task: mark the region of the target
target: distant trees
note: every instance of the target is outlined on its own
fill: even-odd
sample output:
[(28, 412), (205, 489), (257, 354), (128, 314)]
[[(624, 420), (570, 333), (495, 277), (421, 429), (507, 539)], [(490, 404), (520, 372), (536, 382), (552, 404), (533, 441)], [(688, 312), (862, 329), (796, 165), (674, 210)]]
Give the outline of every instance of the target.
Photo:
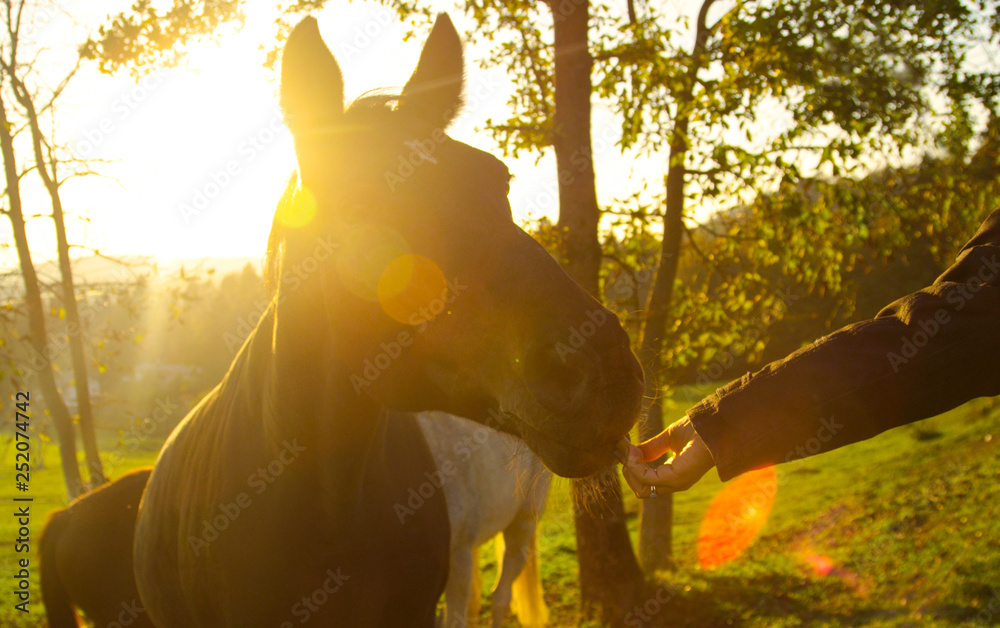
[[(90, 370), (96, 362), (86, 344), (91, 331), (80, 315), (69, 248), (75, 244), (68, 240), (62, 186), (69, 177), (91, 173), (87, 164), (78, 162), (59, 142), (58, 101), (84, 61), (93, 57), (86, 43), (70, 65), (51, 62), (34, 38), (38, 30), (36, 21), (52, 19), (52, 7), (24, 0), (4, 0), (0, 8), (4, 17), (0, 46), (0, 120), (6, 188), (4, 212), (10, 219), (24, 287), (23, 301), (29, 325), (26, 339), (33, 352), (26, 365), (9, 359), (5, 373), (22, 381), (26, 376), (36, 376), (48, 411), (56, 428), (68, 492), (73, 497), (87, 488), (76, 462), (76, 427), (53, 372), (63, 346), (69, 351), (76, 410), (91, 486), (104, 482), (105, 476), (94, 428), (94, 413), (90, 396)], [(25, 176), (37, 176), (48, 199), (53, 222), (60, 280), (54, 290), (58, 303), (58, 319), (65, 319), (65, 327), (54, 333), (46, 320), (45, 287), (39, 279), (28, 238), (27, 223), (38, 211), (24, 208)], [(220, 12), (223, 3), (211, 3), (204, 14), (190, 12), (180, 5), (168, 15), (181, 29), (150, 32), (143, 29), (159, 16), (146, 2), (133, 6), (143, 17), (137, 22), (125, 24), (120, 21), (100, 30), (105, 52), (126, 56), (130, 53), (107, 33), (116, 25), (147, 37), (139, 42), (144, 54), (158, 54), (161, 61), (181, 52), (173, 46), (187, 31), (186, 23), (204, 24), (208, 29), (227, 17)]]
[[(107, 467), (114, 465), (116, 447), (111, 438), (116, 430), (126, 442), (137, 433), (151, 442), (164, 438), (192, 405), (221, 380), (242, 343), (255, 326), (269, 300), (259, 273), (250, 262), (238, 271), (222, 274), (209, 267), (155, 270), (143, 259), (126, 259), (138, 272), (113, 272), (110, 278), (106, 269), (116, 267), (114, 262), (83, 264), (78, 274), (81, 316), (86, 325), (87, 355), (93, 366), (92, 381), (97, 381), (100, 395), (94, 406), (95, 425), (104, 433), (102, 455)], [(31, 367), (30, 322), (20, 308), (0, 309), (0, 327), (3, 331), (2, 349), (9, 364), (0, 365), (0, 387), (5, 393), (15, 385), (35, 381), (9, 367)], [(47, 353), (56, 370), (72, 365), (64, 344), (71, 326), (47, 305), (44, 318), (52, 342)], [(56, 300), (42, 289), (44, 303)], [(44, 419), (35, 426), (46, 433)], [(172, 409), (167, 416), (160, 410), (165, 407)], [(6, 278), (4, 288), (12, 285)]]
[[(60, 292), (62, 307), (74, 330), (68, 334), (77, 400), (77, 409), (91, 483), (95, 485), (104, 482), (104, 474), (94, 434), (86, 358), (82, 336), (85, 332), (78, 313), (60, 192), (59, 158), (55, 142), (41, 131), (40, 115), (51, 110), (75, 71), (74, 67), (47, 94), (28, 86), (28, 78), (33, 72), (34, 55), (29, 62), (22, 61), (22, 20), (25, 16), (26, 1), (4, 0), (5, 17), (3, 39), (0, 50), (0, 142), (2, 146), (6, 186), (6, 212), (10, 220), (25, 287), (25, 302), (30, 323), (29, 342), (34, 351), (30, 364), (38, 378), (47, 407), (53, 418), (59, 437), (64, 475), (70, 496), (75, 496), (86, 488), (78, 469), (73, 422), (54, 377), (49, 349), (51, 340), (46, 326), (40, 286), (28, 242), (22, 194), (22, 178), (33, 170), (39, 176), (50, 199), (57, 241), (61, 279)], [(29, 135), (31, 159), (18, 161), (14, 137), (26, 128)], [(18, 105), (17, 111), (8, 107), (11, 101)], [(39, 53), (29, 49), (28, 54)]]

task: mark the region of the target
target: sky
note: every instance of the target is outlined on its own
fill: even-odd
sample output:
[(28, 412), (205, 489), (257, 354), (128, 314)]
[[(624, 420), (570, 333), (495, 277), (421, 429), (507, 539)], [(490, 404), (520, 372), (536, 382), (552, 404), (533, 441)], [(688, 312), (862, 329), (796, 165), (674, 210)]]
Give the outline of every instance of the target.
[[(245, 26), (217, 42), (194, 45), (180, 67), (153, 71), (137, 79), (124, 73), (112, 76), (100, 74), (92, 64), (85, 64), (72, 81), (56, 113), (57, 135), (77, 158), (101, 160), (93, 166), (101, 175), (70, 179), (63, 189), (63, 200), (69, 214), (70, 240), (111, 255), (151, 255), (165, 259), (263, 255), (274, 206), (295, 163), (292, 143), (277, 106), (277, 85), (273, 71), (263, 68), (266, 49), (274, 39), (274, 13), (258, 9), (273, 3), (249, 2)], [(408, 41), (402, 41), (407, 28), (387, 9), (371, 2), (336, 3), (317, 15), (323, 36), (342, 67), (348, 100), (373, 88), (401, 88), (412, 71), (429, 26)], [(46, 51), (39, 59), (40, 74), (53, 84), (61, 76), (77, 45), (112, 13), (128, 5), (120, 2), (68, 2), (62, 10), (43, 10), (28, 18), (30, 39)], [(451, 136), (500, 156), (502, 151), (481, 127), (488, 118), (504, 119), (512, 85), (504, 68), (481, 69), (475, 61), (487, 51), (466, 46), (466, 108), (449, 130)], [(593, 136), (600, 197), (606, 201), (628, 193), (628, 181), (651, 176), (655, 188), (662, 179), (657, 161), (622, 155), (613, 144), (618, 135), (612, 114), (597, 107), (593, 117)], [(537, 162), (537, 155), (505, 160), (515, 176), (510, 197), (516, 220), (558, 215), (554, 155), (549, 151)], [(55, 257), (51, 221), (36, 217), (28, 227), (36, 263)], [(25, 201), (29, 213), (48, 214), (48, 199), (32, 177), (26, 177)], [(17, 264), (7, 223), (0, 228), (0, 268), (11, 268)], [(469, 24), (455, 8), (450, 12), (461, 33)], [(439, 0), (437, 9), (447, 10), (452, 3)]]
[[(275, 72), (263, 67), (266, 53), (276, 39), (274, 0), (252, 0), (244, 3), (247, 20), (236, 32), (224, 32), (220, 40), (193, 45), (180, 67), (156, 70), (137, 79), (125, 73), (102, 75), (91, 62), (84, 64), (61, 99), (53, 122), (57, 137), (77, 158), (97, 160), (92, 168), (101, 175), (70, 179), (63, 188), (70, 240), (109, 255), (150, 255), (164, 260), (212, 257), (263, 257), (274, 206), (295, 164), (292, 143), (278, 108)], [(412, 71), (430, 25), (422, 25), (416, 37), (403, 41), (408, 28), (375, 1), (333, 2), (317, 15), (322, 34), (342, 67), (348, 100), (374, 88), (401, 88)], [(44, 51), (37, 57), (38, 79), (54, 85), (76, 58), (76, 47), (112, 15), (127, 8), (133, 0), (64, 0), (25, 16), (25, 44)], [(665, 157), (619, 152), (620, 122), (595, 100), (592, 116), (592, 135), (599, 201), (605, 206), (646, 185), (650, 194), (662, 191)], [(506, 119), (512, 85), (504, 67), (481, 68), (477, 61), (487, 55), (486, 44), (466, 45), (466, 108), (448, 132), (454, 137), (501, 157), (502, 150), (482, 128), (487, 119)], [(555, 156), (549, 152), (504, 159), (514, 175), (510, 198), (516, 221), (558, 215)], [(36, 264), (56, 257), (47, 198), (35, 176), (25, 176), (23, 195), (28, 213), (40, 216), (29, 223), (29, 235)], [(650, 0), (650, 8), (662, 16), (685, 15), (701, 3), (687, 0)], [(0, 269), (16, 269), (17, 261), (7, 221), (0, 221)], [(448, 10), (461, 33), (471, 25), (453, 0), (430, 0), (434, 10)], [(783, 110), (758, 111), (757, 127), (773, 132), (786, 122)], [(17, 150), (25, 158), (31, 151), (22, 137)], [(712, 208), (697, 206), (696, 217), (705, 218)], [(719, 2), (713, 12), (721, 15), (731, 3)], [(992, 53), (978, 62), (996, 64)]]

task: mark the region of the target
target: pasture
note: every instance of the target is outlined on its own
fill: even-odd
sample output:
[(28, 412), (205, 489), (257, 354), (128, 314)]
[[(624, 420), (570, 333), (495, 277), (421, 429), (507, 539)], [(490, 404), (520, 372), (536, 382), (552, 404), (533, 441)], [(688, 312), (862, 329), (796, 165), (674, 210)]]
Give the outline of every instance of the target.
[[(713, 474), (676, 499), (675, 534), (676, 572), (657, 574), (645, 603), (624, 620), (625, 625), (782, 627), (803, 626), (967, 626), (1000, 625), (1000, 546), (997, 518), (1000, 513), (1000, 402), (982, 398), (924, 423), (893, 430), (874, 439), (818, 457), (780, 466), (774, 508), (759, 539), (738, 559), (710, 571), (697, 567), (696, 537), (708, 504), (723, 486)], [(554, 626), (597, 626), (579, 619), (572, 509), (566, 480), (556, 480), (540, 530), (543, 582)], [(32, 473), (32, 541), (35, 546), (46, 512), (66, 503), (54, 444), (46, 445), (46, 468)], [(34, 570), (31, 613), (26, 616), (14, 610), (10, 586), (0, 594), (0, 627), (38, 628), (45, 624)], [(156, 442), (126, 450), (111, 438), (103, 442), (112, 475), (154, 461)], [(0, 518), (4, 576), (13, 572), (11, 540), (16, 530), (11, 516)], [(495, 575), (492, 547), (483, 550), (485, 597)], [(637, 500), (627, 493), (626, 506), (634, 534), (637, 520)], [(0, 499), (11, 509), (11, 482), (3, 481)], [(679, 416), (690, 401), (678, 401), (672, 414)], [(4, 460), (5, 470), (14, 455), (8, 447)]]

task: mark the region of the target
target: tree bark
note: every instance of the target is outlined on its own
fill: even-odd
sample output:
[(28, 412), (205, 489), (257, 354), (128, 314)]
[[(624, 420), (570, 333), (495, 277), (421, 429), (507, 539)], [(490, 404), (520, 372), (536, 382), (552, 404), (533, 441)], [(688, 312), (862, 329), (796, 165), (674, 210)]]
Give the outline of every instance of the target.
[(62, 300), (66, 313), (68, 328), (68, 338), (73, 369), (80, 429), (89, 473), (91, 488), (106, 482), (95, 433), (86, 356), (83, 339), (85, 331), (79, 312), (75, 291), (63, 210), (54, 157), (45, 158), (38, 116), (33, 102), (24, 84), (15, 76), (11, 76), (15, 95), (28, 118), (37, 171), (50, 197), (54, 221), (61, 278)]
[(553, 141), (559, 177), (559, 226), (564, 235), (563, 242), (568, 274), (593, 295), (598, 296), (601, 255), (598, 233), (600, 210), (597, 200), (591, 141), (591, 71), (593, 62), (588, 49), (588, 31), (589, 11), (588, 0), (569, 0), (552, 6), (554, 18), (554, 69), (555, 103), (553, 119)]
[[(677, 271), (683, 230), (684, 199), (683, 194), (685, 141), (675, 139), (671, 146), (671, 161), (666, 179), (666, 203), (664, 219), (664, 231), (658, 268), (646, 310), (647, 316), (643, 329), (639, 357), (646, 374), (646, 399), (650, 400), (648, 411), (639, 426), (639, 440), (646, 440), (661, 432), (664, 428), (659, 371), (661, 366), (660, 356), (662, 352)], [(638, 545), (639, 559), (643, 569), (648, 572), (672, 568), (672, 533), (673, 495), (668, 493), (641, 502)]]
[(28, 312), (30, 344), (33, 354), (30, 367), (36, 371), (44, 399), (53, 419), (58, 436), (64, 477), (70, 499), (84, 492), (85, 487), (79, 469), (76, 454), (75, 432), (71, 416), (58, 389), (50, 362), (46, 354), (47, 334), (43, 305), (37, 276), (31, 257), (26, 232), (13, 144), (13, 140), (2, 94), (0, 92), (0, 148), (2, 152), (11, 224), (25, 286), (25, 300)]
[[(648, 302), (639, 353), (646, 375), (646, 397), (651, 400), (649, 409), (640, 425), (640, 438), (644, 440), (656, 435), (664, 429), (660, 381), (661, 356), (667, 332), (684, 228), (683, 221), (685, 206), (684, 188), (687, 174), (685, 160), (689, 146), (688, 137), (693, 89), (702, 64), (709, 33), (706, 23), (708, 10), (715, 0), (704, 0), (697, 19), (695, 41), (690, 61), (686, 84), (677, 97), (675, 121), (670, 146), (669, 161), (665, 184), (664, 233), (657, 272)], [(639, 544), (640, 562), (646, 571), (671, 568), (673, 499), (669, 494), (641, 502)]]
[[(568, 274), (592, 295), (599, 299), (599, 277), (601, 254), (598, 233), (600, 211), (597, 201), (591, 142), (590, 101), (592, 90), (591, 76), (592, 60), (588, 47), (589, 0), (565, 0), (549, 3), (554, 19), (554, 62), (555, 106), (553, 122), (553, 140), (559, 176), (559, 226), (562, 233)], [(628, 534), (619, 480), (616, 473), (610, 472), (591, 479), (574, 482), (573, 494), (582, 606), (585, 613), (592, 614), (596, 608), (602, 609), (604, 618), (618, 624), (641, 593), (644, 579), (635, 557)]]

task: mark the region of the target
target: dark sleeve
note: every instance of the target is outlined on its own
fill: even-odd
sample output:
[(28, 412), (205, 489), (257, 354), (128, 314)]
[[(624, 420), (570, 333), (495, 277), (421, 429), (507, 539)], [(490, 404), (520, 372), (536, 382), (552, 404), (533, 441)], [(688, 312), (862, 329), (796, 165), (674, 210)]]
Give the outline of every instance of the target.
[(875, 318), (845, 327), (788, 356), (719, 389), (688, 412), (689, 418), (713, 454), (720, 477), (725, 480), (752, 469), (808, 456), (869, 438), (891, 428), (936, 415), (975, 397), (1000, 395), (1000, 208), (991, 214), (974, 238), (965, 246), (954, 264), (929, 287), (900, 299), (883, 309)]

